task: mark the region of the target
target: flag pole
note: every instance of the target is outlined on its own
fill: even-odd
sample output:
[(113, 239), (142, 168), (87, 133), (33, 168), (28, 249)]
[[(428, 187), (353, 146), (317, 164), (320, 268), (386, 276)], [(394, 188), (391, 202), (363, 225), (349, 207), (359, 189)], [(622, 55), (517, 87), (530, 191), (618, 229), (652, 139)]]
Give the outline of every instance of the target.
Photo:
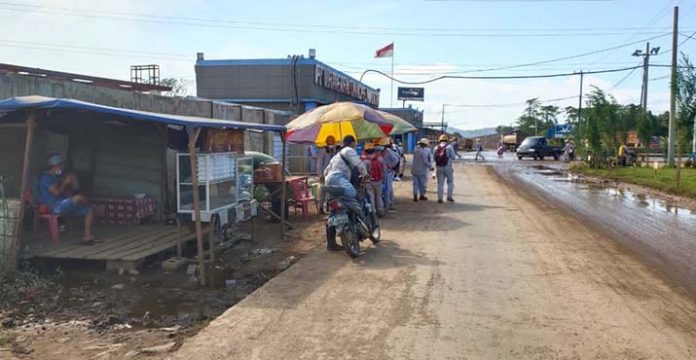
[[(393, 102), (394, 76), (394, 49), (394, 45), (392, 45), (392, 53), (391, 60), (392, 58), (391, 65), (391, 79), (390, 98), (390, 108), (393, 108)], [(394, 44), (394, 42), (391, 43)]]

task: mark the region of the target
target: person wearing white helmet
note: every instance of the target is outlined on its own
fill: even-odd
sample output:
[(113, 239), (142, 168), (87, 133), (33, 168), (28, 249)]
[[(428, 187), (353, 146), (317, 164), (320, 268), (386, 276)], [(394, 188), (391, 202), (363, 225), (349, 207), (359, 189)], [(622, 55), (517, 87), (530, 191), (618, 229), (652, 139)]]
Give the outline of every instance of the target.
[(454, 180), (453, 161), (456, 155), (455, 154), (451, 144), (448, 143), (448, 137), (446, 134), (442, 134), (439, 138), (439, 145), (435, 148), (434, 157), (437, 169), (436, 171), (438, 184), (438, 203), (443, 203), (444, 187), (445, 182), (447, 182), (447, 201), (454, 202), (453, 194), (454, 188)]
[(418, 143), (413, 155), (413, 160), (411, 170), (413, 181), (413, 202), (429, 200), (425, 195), (426, 194), (427, 178), (428, 172), (432, 167), (429, 145), (429, 141), (426, 137), (418, 141)]

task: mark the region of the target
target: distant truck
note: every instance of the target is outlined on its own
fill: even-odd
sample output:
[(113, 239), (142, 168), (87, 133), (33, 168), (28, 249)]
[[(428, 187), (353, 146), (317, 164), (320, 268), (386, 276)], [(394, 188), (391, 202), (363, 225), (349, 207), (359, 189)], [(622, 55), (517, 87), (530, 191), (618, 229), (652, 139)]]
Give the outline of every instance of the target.
[(514, 130), (504, 134), (501, 139), (504, 147), (506, 151), (510, 151), (514, 152), (519, 146), (522, 141), (526, 136), (519, 130)]
[(563, 151), (563, 148), (558, 146), (552, 146), (548, 144), (546, 138), (542, 136), (532, 136), (524, 139), (517, 149), (517, 156), (520, 161), (524, 157), (531, 157), (535, 160), (542, 160), (546, 157), (552, 156), (555, 160), (559, 159)]

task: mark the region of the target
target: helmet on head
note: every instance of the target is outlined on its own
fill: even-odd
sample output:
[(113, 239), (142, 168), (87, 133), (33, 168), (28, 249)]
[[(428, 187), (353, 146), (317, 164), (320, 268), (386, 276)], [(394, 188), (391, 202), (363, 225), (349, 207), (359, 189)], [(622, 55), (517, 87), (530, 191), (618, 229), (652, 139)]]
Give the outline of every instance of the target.
[(336, 141), (335, 137), (331, 135), (327, 136), (325, 141), (327, 145), (335, 145)]
[(51, 166), (59, 165), (63, 163), (64, 161), (62, 157), (58, 154), (53, 154), (49, 157), (48, 161), (48, 165)]
[(388, 137), (382, 137), (375, 141), (375, 143), (379, 145), (386, 146), (391, 144), (391, 138), (387, 136)]
[(346, 135), (343, 139), (343, 144), (344, 146), (348, 146), (354, 144), (356, 141), (355, 137), (352, 135)]
[(439, 140), (437, 141), (442, 142), (447, 142), (448, 140), (448, 136), (445, 134), (443, 134), (439, 136)]

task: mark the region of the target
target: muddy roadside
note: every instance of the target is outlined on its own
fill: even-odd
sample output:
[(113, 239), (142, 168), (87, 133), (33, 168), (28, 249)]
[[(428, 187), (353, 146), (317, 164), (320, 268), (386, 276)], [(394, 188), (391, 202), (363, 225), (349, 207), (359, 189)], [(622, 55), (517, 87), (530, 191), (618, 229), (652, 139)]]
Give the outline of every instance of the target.
[(187, 265), (170, 273), (161, 269), (161, 262), (173, 255), (168, 253), (149, 259), (138, 273), (126, 273), (104, 272), (98, 264), (72, 263), (26, 263), (20, 276), (2, 281), (0, 292), (0, 359), (93, 359), (158, 358), (178, 348), (184, 339), (195, 334), (209, 322), (305, 255), (324, 242), (323, 224), (318, 216), (314, 215), (307, 221), (291, 218), (297, 229), (288, 232), (286, 241), (279, 240), (279, 225), (262, 222), (257, 228), (256, 241), (251, 241), (249, 236), (238, 236), (226, 250), (220, 251), (215, 262), (209, 266), (209, 287), (198, 287), (195, 276), (187, 272)]
[(696, 242), (693, 235), (696, 230), (696, 209), (690, 208), (691, 201), (687, 198), (681, 198), (632, 185), (581, 177), (568, 172), (558, 166), (534, 164), (527, 166), (512, 163), (491, 167), (491, 171), (495, 172), (505, 185), (516, 189), (520, 195), (542, 206), (549, 212), (566, 214), (589, 226), (621, 246), (623, 250), (632, 254), (655, 270), (663, 279), (691, 296), (696, 296), (696, 268), (691, 257), (696, 251)]

